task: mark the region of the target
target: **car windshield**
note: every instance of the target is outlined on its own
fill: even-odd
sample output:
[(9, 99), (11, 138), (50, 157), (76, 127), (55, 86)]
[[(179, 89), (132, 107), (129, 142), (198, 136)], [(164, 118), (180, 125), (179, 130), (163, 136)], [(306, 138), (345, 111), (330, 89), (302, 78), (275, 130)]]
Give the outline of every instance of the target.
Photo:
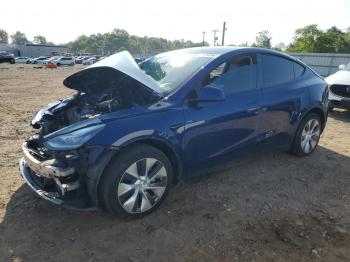
[(169, 52), (157, 55), (146, 60), (140, 64), (140, 68), (148, 75), (149, 75), (157, 82), (159, 86), (162, 91), (162, 95), (167, 95), (177, 88), (177, 87), (202, 67), (203, 66), (213, 60), (216, 56), (215, 54), (195, 53), (190, 53), (175, 51), (171, 51), (173, 52)]

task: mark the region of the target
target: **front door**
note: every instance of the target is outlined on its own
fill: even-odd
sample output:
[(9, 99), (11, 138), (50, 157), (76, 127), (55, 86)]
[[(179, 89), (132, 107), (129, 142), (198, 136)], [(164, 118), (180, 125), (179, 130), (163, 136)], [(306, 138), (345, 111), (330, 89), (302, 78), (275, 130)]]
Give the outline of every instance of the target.
[(255, 54), (248, 54), (234, 57), (212, 71), (203, 81), (202, 87), (209, 84), (223, 90), (226, 96), (225, 101), (215, 102), (199, 102), (195, 105), (186, 103), (184, 111), (185, 125), (183, 136), (186, 166), (188, 170), (196, 169), (210, 165), (217, 160), (229, 160), (236, 156), (240, 156), (254, 149), (259, 133), (260, 118), (259, 114), (261, 106), (262, 98), (261, 89), (257, 86), (258, 70), (257, 60)]

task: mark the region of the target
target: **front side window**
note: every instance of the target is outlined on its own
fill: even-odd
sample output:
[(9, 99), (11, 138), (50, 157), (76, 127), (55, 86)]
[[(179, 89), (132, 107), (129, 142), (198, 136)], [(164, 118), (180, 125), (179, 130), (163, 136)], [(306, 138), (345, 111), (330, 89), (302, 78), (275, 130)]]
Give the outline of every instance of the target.
[(157, 55), (146, 60), (140, 64), (140, 68), (148, 75), (152, 77), (158, 84), (164, 96), (170, 93), (174, 90), (183, 82), (203, 66), (213, 60), (217, 55), (202, 53), (191, 53), (184, 51), (180, 50), (178, 51), (173, 51)]
[(294, 80), (294, 69), (293, 62), (287, 59), (278, 56), (272, 55), (264, 55), (266, 54), (262, 55), (263, 59), (263, 81), (264, 87), (268, 87), (277, 85), (289, 82)]
[[(204, 85), (210, 84), (215, 86), (223, 90), (226, 95), (242, 92), (254, 89), (257, 87), (257, 68), (256, 57), (252, 55), (244, 55), (242, 56), (238, 56), (219, 66), (218, 68), (214, 69), (204, 81)], [(221, 68), (224, 66), (223, 73)]]

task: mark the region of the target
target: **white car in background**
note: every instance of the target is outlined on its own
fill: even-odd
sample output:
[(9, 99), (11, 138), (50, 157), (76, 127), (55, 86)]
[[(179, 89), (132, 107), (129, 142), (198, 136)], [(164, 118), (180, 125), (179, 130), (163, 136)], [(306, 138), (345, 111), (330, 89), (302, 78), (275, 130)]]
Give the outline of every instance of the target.
[(83, 64), (86, 65), (91, 65), (97, 62), (99, 60), (95, 57), (91, 57), (83, 61)]
[(19, 56), (21, 57), (16, 57), (15, 59), (15, 63), (21, 63), (26, 64), (30, 63), (31, 59), (32, 58), (26, 57)]
[(340, 70), (334, 74), (331, 75), (326, 78), (325, 79), (329, 86), (329, 106), (330, 112), (334, 108), (338, 108), (349, 109), (350, 111), (350, 63), (347, 65), (340, 65), (339, 68)]
[(30, 63), (31, 62), (33, 64), (44, 64), (44, 60), (45, 61), (49, 58), (45, 56), (41, 56), (36, 58), (31, 59)]
[(90, 56), (80, 56), (75, 59), (77, 65), (78, 64), (83, 64), (84, 61), (90, 58)]
[(50, 58), (43, 61), (43, 64), (47, 65), (45, 64), (55, 63), (53, 62), (59, 58), (61, 57), (59, 56), (54, 56)]
[(55, 64), (58, 66), (64, 65), (68, 65), (72, 66), (75, 65), (75, 61), (74, 57), (60, 57), (56, 59), (51, 62)]

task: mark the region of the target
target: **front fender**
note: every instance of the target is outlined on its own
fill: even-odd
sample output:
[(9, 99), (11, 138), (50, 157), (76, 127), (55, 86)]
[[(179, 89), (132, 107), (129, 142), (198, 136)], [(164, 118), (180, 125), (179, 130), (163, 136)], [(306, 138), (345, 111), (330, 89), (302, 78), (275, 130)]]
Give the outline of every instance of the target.
[(106, 167), (111, 160), (117, 153), (119, 149), (104, 147), (99, 147), (90, 149), (90, 154), (88, 162), (88, 167), (86, 173), (86, 186), (89, 195), (92, 201), (94, 206), (99, 207), (98, 190), (98, 186), (104, 171)]
[(104, 129), (84, 145), (90, 147), (100, 147), (104, 149), (101, 152), (95, 153), (98, 157), (89, 167), (87, 177), (88, 188), (92, 199), (97, 203), (98, 199), (98, 186), (106, 166), (116, 154), (121, 153), (123, 149), (134, 143), (147, 143), (163, 151), (178, 167), (177, 172), (181, 173), (182, 167), (182, 162), (181, 154), (183, 147), (182, 136), (180, 131), (184, 123), (182, 109), (179, 107), (142, 114), (131, 117), (127, 117), (119, 119), (104, 121), (106, 125)]
[(112, 160), (116, 156), (120, 153), (122, 154), (123, 150), (132, 144), (137, 143), (142, 143), (149, 144), (157, 148), (167, 155), (167, 156), (172, 163), (177, 173), (175, 177), (174, 183), (182, 177), (183, 161), (178, 151), (175, 146), (170, 143), (166, 140), (160, 137), (145, 135), (146, 132), (139, 131), (138, 135), (134, 134), (129, 136), (127, 141), (125, 137), (118, 140), (118, 147), (117, 144), (112, 147), (98, 147), (93, 149), (90, 154), (86, 176), (86, 184), (90, 198), (95, 206), (99, 207), (99, 185), (102, 179), (105, 170), (107, 166)]

